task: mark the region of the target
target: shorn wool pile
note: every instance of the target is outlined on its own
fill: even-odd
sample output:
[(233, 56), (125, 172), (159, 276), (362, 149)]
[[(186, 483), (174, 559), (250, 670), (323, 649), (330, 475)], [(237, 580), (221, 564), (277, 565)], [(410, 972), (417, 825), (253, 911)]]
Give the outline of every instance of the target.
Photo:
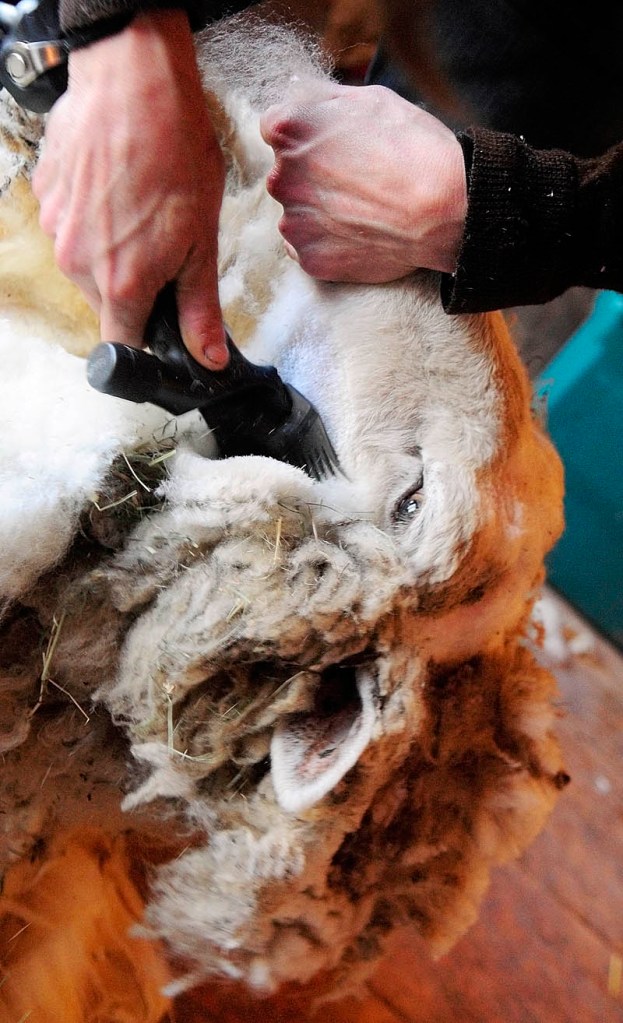
[(50, 247), (39, 231), (28, 179), (40, 144), (41, 124), (3, 97), (1, 117), (0, 286), (0, 596), (1, 791), (0, 1014), (2, 1021), (159, 1021), (176, 994), (212, 978), (226, 978), (260, 995), (321, 977), (329, 996), (355, 988), (375, 966), (393, 927), (415, 926), (437, 956), (473, 923), (492, 868), (519, 854), (542, 828), (566, 779), (555, 734), (555, 684), (530, 653), (530, 615), (543, 579), (543, 559), (561, 531), (562, 473), (558, 457), (532, 413), (529, 384), (500, 315), (446, 317), (440, 306), (434, 273), (369, 288), (315, 283), (285, 256), (276, 225), (281, 211), (263, 188), (272, 155), (258, 134), (258, 111), (280, 96), (293, 75), (325, 85), (328, 73), (315, 47), (292, 31), (241, 17), (225, 22), (198, 38), (208, 101), (220, 127), (230, 166), (221, 230), (221, 299), (232, 334), (253, 360), (270, 362), (319, 407), (345, 474), (319, 483), (289, 465), (254, 456), (219, 460), (193, 414), (174, 421), (164, 412), (98, 394), (86, 383), (84, 356), (97, 339), (97, 324), (77, 293), (55, 268)]

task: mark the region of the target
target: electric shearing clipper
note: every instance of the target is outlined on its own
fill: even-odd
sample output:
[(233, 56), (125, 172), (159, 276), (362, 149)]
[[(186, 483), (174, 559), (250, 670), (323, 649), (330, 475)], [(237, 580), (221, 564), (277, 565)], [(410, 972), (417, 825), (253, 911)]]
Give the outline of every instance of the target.
[(197, 408), (215, 436), (221, 457), (259, 453), (303, 468), (316, 480), (339, 472), (337, 457), (318, 413), (309, 401), (292, 386), (284, 383), (274, 367), (256, 365), (247, 360), (228, 336), (229, 363), (223, 371), (209, 371), (194, 360), (183, 343), (180, 332), (173, 284), (168, 284), (158, 295), (145, 332), (145, 340), (153, 354), (117, 342), (97, 345), (88, 358), (87, 373), (89, 382), (99, 391), (138, 402), (150, 402), (178, 415)]
[[(338, 460), (318, 412), (309, 401), (293, 387), (283, 382), (274, 366), (257, 366), (247, 360), (228, 337), (230, 360), (224, 371), (209, 371), (194, 360), (183, 343), (179, 327), (174, 282), (169, 283), (158, 295), (143, 339), (152, 352), (114, 343), (99, 344), (87, 360), (87, 376), (91, 385), (102, 392), (136, 402), (151, 402), (176, 416), (197, 408), (214, 434), (221, 457), (245, 454), (261, 454), (301, 467), (317, 480), (340, 471)], [(16, 5), (0, 2), (0, 84), (8, 90), (22, 107), (40, 113), (47, 112), (67, 87), (67, 60), (72, 44), (60, 31), (56, 0), (21, 0)]]

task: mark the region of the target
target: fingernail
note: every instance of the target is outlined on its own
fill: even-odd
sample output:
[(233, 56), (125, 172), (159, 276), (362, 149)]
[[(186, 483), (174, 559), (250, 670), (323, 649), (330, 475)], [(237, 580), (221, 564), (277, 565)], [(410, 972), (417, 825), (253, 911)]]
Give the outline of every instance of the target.
[(288, 256), (296, 262), (299, 263), (299, 257), (297, 252), (295, 248), (288, 242), (284, 241), (284, 247)]
[(205, 345), (203, 349), (203, 355), (210, 368), (215, 369), (223, 369), (227, 363), (229, 358), (229, 354), (227, 346), (224, 342), (210, 343)]

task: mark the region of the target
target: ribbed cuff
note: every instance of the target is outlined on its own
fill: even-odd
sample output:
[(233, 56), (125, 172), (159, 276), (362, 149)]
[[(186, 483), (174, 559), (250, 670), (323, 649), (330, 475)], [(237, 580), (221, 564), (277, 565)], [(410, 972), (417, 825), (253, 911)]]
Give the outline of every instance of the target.
[(568, 285), (571, 233), (568, 227), (572, 221), (577, 185), (574, 158), (559, 150), (534, 150), (517, 136), (473, 127), (458, 136), (464, 152), (468, 177), (468, 208), (464, 233), (455, 273), (442, 275), (441, 294), (445, 310), (450, 313), (475, 312), (546, 301), (561, 293)]

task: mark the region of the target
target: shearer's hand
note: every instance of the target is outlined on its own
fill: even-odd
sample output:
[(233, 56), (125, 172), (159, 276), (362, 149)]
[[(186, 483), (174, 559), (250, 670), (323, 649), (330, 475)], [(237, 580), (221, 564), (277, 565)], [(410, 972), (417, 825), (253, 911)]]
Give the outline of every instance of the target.
[(267, 189), (285, 208), (279, 227), (291, 254), (311, 276), (325, 280), (376, 283), (399, 278), (419, 267), (454, 272), (467, 209), (466, 173), (462, 149), (453, 132), (436, 118), (381, 86), (353, 87), (303, 81), (293, 83), (290, 97), (265, 111), (261, 124), (263, 137), (274, 149), (275, 161), (267, 181)]
[(188, 19), (182, 11), (164, 10), (138, 15), (125, 30), (69, 55), (69, 87), (51, 110), (46, 127), (43, 151), (33, 179), (43, 230), (54, 238), (56, 259), (61, 270), (80, 287), (100, 318), (101, 339), (139, 344), (157, 293), (168, 280), (176, 280), (180, 326), (186, 345), (196, 359), (212, 368), (222, 368), (228, 360), (217, 287), (217, 232), (224, 178), (222, 155), (205, 106)]

